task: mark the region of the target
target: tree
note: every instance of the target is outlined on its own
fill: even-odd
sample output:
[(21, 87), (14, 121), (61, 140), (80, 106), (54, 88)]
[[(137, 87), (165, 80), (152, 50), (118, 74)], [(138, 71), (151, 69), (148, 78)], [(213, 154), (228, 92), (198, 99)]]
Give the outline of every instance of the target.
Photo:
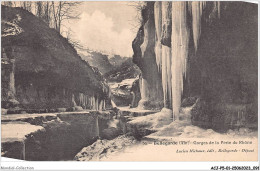
[(6, 6), (10, 6), (10, 7), (14, 6), (14, 3), (16, 2), (8, 1), (3, 1), (2, 4)]
[(53, 20), (54, 24), (53, 24), (55, 29), (60, 33), (61, 33), (61, 29), (62, 23), (64, 20), (77, 19), (79, 15), (75, 9), (81, 2), (62, 1), (52, 1), (51, 8), (52, 6), (52, 10)]
[(18, 2), (12, 1), (3, 1), (2, 4), (7, 6), (14, 7), (20, 7), (32, 13), (36, 16), (41, 19), (52, 28), (56, 29), (59, 33), (63, 35), (72, 45), (73, 47), (78, 48), (82, 48), (82, 47), (78, 41), (74, 40), (71, 36), (71, 29), (67, 28), (65, 32), (63, 28), (63, 34), (61, 33), (62, 31), (62, 25), (65, 20), (78, 19), (79, 15), (78, 10), (76, 10), (76, 7), (81, 4), (81, 2), (61, 1), (22, 1)]
[(22, 3), (21, 6), (22, 8), (30, 12), (31, 12), (32, 6), (32, 1), (22, 1), (24, 2), (20, 2)]
[(35, 12), (37, 17), (42, 18), (43, 10), (43, 2), (41, 1), (37, 1), (36, 3)]
[(46, 1), (44, 7), (44, 17), (43, 18), (46, 23), (50, 26), (50, 19), (51, 21), (50, 14), (51, 16), (50, 2), (48, 1)]
[(72, 38), (73, 32), (69, 27), (67, 30), (63, 32), (63, 35), (74, 48), (79, 49), (83, 49), (83, 47), (80, 43), (79, 41), (74, 38)]
[[(134, 8), (136, 10), (136, 14), (132, 20), (134, 20), (131, 23), (132, 27), (131, 30), (135, 33), (136, 33), (140, 26), (141, 25), (143, 24), (143, 19), (142, 14), (141, 14), (143, 9), (146, 7), (147, 3), (148, 2), (140, 1), (130, 1), (132, 2), (128, 2), (127, 5)], [(137, 20), (137, 24), (136, 22)]]

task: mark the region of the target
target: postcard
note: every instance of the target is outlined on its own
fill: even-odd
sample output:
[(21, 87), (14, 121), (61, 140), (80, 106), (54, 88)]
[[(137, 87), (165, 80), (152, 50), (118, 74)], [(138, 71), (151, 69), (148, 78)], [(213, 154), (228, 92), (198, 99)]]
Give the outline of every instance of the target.
[[(6, 161), (19, 161), (21, 165), (12, 165), (3, 161), (0, 168), (8, 170), (35, 170), (43, 168), (34, 167), (29, 163), (38, 162), (89, 163), (94, 162), (102, 163), (107, 162), (258, 162), (258, 3), (235, 1), (1, 1), (1, 158)], [(259, 170), (259, 165), (217, 165), (213, 163), (207, 169), (216, 170)], [(28, 166), (21, 166), (24, 161)]]

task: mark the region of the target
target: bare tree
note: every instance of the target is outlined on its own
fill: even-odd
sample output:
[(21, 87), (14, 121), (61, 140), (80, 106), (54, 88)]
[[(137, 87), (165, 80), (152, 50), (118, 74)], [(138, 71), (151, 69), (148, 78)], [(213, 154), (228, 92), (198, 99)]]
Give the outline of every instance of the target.
[(44, 7), (44, 18), (43, 18), (45, 22), (49, 25), (50, 25), (50, 17), (51, 13), (50, 6), (50, 2), (48, 1), (46, 1)]
[(12, 7), (16, 7), (17, 6), (17, 2), (15, 1), (3, 1), (2, 4), (6, 6)]
[(42, 18), (43, 14), (43, 2), (41, 1), (37, 1), (36, 4), (35, 8), (35, 12), (37, 17)]
[(67, 30), (63, 32), (63, 35), (74, 48), (79, 49), (83, 49), (83, 47), (79, 41), (74, 38), (72, 38), (73, 32), (69, 27)]
[(30, 12), (31, 12), (32, 6), (32, 1), (19, 1), (21, 2), (17, 1), (3, 1), (2, 4), (3, 5), (11, 7), (20, 7), (24, 9), (29, 11)]
[[(46, 23), (50, 26), (51, 26), (51, 19), (52, 11), (51, 6), (49, 1), (38, 1), (34, 2), (34, 3), (33, 7), (32, 7), (32, 3), (31, 5), (31, 9), (32, 8), (34, 8), (34, 15), (35, 15), (40, 18)], [(28, 5), (27, 6), (28, 8)]]
[[(78, 2), (68, 1), (22, 1), (18, 2), (12, 1), (3, 1), (2, 4), (7, 6), (14, 7), (20, 7), (32, 13), (39, 18), (41, 18), (45, 23), (49, 25), (49, 27), (54, 28), (61, 34), (71, 43), (73, 47), (81, 49), (82, 47), (79, 42), (73, 38), (72, 37), (72, 33), (71, 29), (67, 28), (65, 29), (61, 29), (61, 27), (65, 27), (66, 26), (62, 25), (65, 20), (79, 19), (79, 13), (77, 9), (78, 5), (79, 5), (83, 2), (76, 1)], [(60, 32), (63, 30), (67, 30), (62, 33)]]
[(3, 5), (12, 7), (13, 6), (13, 2), (11, 1), (3, 1), (2, 3)]
[(30, 12), (31, 12), (32, 6), (32, 1), (21, 1), (20, 4), (21, 2), (20, 6), (24, 9)]
[(61, 1), (52, 1), (52, 5), (51, 3), (52, 8), (52, 12), (54, 24), (54, 28), (60, 33), (61, 33), (61, 29), (62, 23), (64, 20), (74, 19), (78, 19), (79, 14), (77, 12), (75, 9), (81, 2), (62, 1)]
[[(135, 33), (136, 33), (140, 26), (141, 24), (142, 26), (143, 21), (142, 14), (141, 14), (143, 9), (144, 9), (147, 4), (147, 2), (141, 1), (130, 1), (132, 2), (128, 2), (127, 5), (134, 8), (136, 10), (136, 14), (132, 20), (133, 21), (128, 21), (130, 22), (132, 26), (131, 30)], [(137, 24), (136, 22), (137, 20)]]

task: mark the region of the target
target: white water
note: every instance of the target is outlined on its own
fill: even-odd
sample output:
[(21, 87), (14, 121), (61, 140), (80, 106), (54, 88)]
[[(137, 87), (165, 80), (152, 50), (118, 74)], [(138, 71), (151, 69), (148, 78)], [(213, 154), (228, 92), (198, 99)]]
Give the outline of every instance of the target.
[(84, 106), (87, 108), (85, 109), (96, 110), (104, 110), (106, 109), (106, 105), (105, 100), (101, 100), (97, 98), (94, 95), (90, 96), (83, 95), (85, 94), (82, 95), (86, 97), (85, 98), (83, 97), (80, 98), (80, 106)]
[(189, 8), (191, 8), (192, 16), (192, 21), (193, 35), (195, 48), (195, 52), (197, 50), (199, 38), (201, 33), (201, 18), (203, 10), (206, 4), (206, 2), (205, 1), (201, 2), (198, 1), (194, 2), (189, 2)]
[(189, 34), (189, 30), (186, 24), (186, 2), (176, 2), (172, 3), (172, 34), (171, 38), (172, 42), (171, 47), (172, 45), (172, 61), (171, 65), (172, 77), (172, 98), (173, 116), (174, 120), (178, 120), (179, 118), (179, 111), (181, 103), (181, 98), (183, 90), (183, 75), (185, 74), (186, 68), (186, 62), (188, 55)]
[(117, 107), (113, 100), (111, 100), (112, 107), (115, 108)]
[(72, 100), (73, 106), (81, 106), (85, 109), (96, 110), (102, 110), (106, 109), (105, 99), (104, 101), (104, 99), (100, 100), (100, 99), (95, 97), (94, 95), (90, 96), (86, 95), (82, 93), (79, 93), (78, 98), (79, 96), (79, 103), (77, 104), (75, 100), (75, 96), (76, 95), (72, 94)]
[[(169, 15), (167, 15), (167, 2), (156, 2), (154, 6), (154, 14), (156, 33), (156, 44), (155, 48), (156, 60), (158, 68), (162, 74), (162, 82), (164, 97), (165, 102), (167, 97), (172, 97), (167, 100), (170, 100), (172, 104), (173, 114), (174, 121), (179, 119), (179, 112), (181, 103), (181, 99), (183, 91), (183, 80), (186, 76), (187, 64), (188, 52), (188, 48), (190, 36), (190, 30), (193, 29), (193, 37), (194, 41), (195, 51), (196, 52), (199, 45), (199, 40), (201, 32), (201, 22), (203, 11), (206, 6), (206, 1), (200, 2), (201, 1), (191, 2), (182, 2), (172, 2), (172, 23), (171, 48), (163, 45), (160, 43), (162, 32), (162, 25), (169, 20)], [(187, 14), (192, 14), (192, 28), (188, 28), (187, 21)], [(215, 12), (218, 12), (218, 17), (220, 17), (220, 2), (214, 2), (215, 8)]]
[(155, 1), (154, 8), (154, 16), (156, 32), (156, 42), (155, 49), (156, 61), (158, 68), (159, 72), (161, 70), (162, 64), (162, 44), (160, 42), (161, 38), (162, 26), (162, 2), (157, 1), (156, 3)]

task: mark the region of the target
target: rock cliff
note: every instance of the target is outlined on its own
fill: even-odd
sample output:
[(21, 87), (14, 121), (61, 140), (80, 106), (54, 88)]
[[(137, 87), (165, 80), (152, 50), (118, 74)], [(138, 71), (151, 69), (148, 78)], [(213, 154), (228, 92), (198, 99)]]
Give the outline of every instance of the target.
[(257, 4), (241, 2), (147, 2), (142, 11), (142, 24), (133, 43), (133, 48), (134, 52), (133, 59), (142, 72), (142, 85), (140, 89), (142, 98), (138, 105), (148, 108), (154, 108), (148, 104), (154, 101), (158, 102), (163, 101), (163, 106), (173, 110), (173, 120), (178, 120), (182, 101), (187, 102), (189, 98), (197, 98), (196, 104), (191, 113), (192, 117), (192, 124), (204, 127), (211, 127), (216, 129), (225, 130), (236, 127), (257, 127), (257, 27)]
[(98, 68), (101, 73), (104, 74), (112, 70), (114, 66), (110, 63), (108, 59), (108, 55), (103, 54), (99, 52), (91, 51), (84, 51), (88, 53), (81, 53), (80, 55), (83, 60), (87, 61), (90, 65), (90, 66)]
[(12, 108), (17, 107), (28, 109), (41, 109), (68, 108), (78, 106), (90, 109), (103, 109), (109, 98), (109, 89), (98, 70), (91, 67), (88, 63), (81, 59), (72, 45), (56, 31), (48, 27), (43, 21), (27, 11), (20, 8), (15, 8), (2, 6), (1, 16), (2, 36), (1, 56), (2, 64), (2, 85), (1, 89), (2, 95), (2, 108)]
[(156, 29), (155, 30), (154, 12), (153, 7), (155, 2), (148, 2), (142, 11), (142, 19), (143, 17), (142, 25), (139, 30), (136, 37), (133, 42), (132, 45), (134, 53), (133, 57), (133, 61), (140, 69), (142, 73), (142, 77), (140, 79), (140, 83), (141, 99), (139, 103), (139, 107), (144, 109), (153, 108), (162, 108), (163, 97), (162, 86), (161, 82), (162, 78), (158, 70), (158, 66), (156, 64), (156, 55), (154, 50), (156, 39), (155, 35)]

